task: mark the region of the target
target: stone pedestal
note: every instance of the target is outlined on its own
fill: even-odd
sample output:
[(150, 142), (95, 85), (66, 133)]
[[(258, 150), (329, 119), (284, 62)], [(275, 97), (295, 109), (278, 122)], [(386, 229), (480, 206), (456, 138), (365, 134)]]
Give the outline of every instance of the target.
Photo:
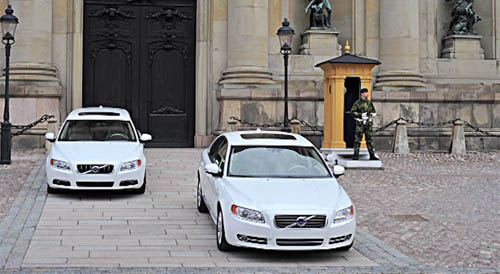
[(444, 45), (442, 52), (442, 58), (456, 59), (471, 60), (484, 60), (484, 51), (479, 43), (483, 36), (475, 35), (451, 35), (447, 36), (443, 39)]
[(333, 57), (342, 55), (342, 51), (340, 46), (338, 42), (338, 38), (339, 32), (331, 30), (306, 30), (302, 35), (302, 44), (300, 48), (300, 54), (303, 55), (328, 56), (332, 56)]
[(359, 155), (359, 160), (352, 160), (354, 149), (328, 149), (322, 148), (321, 152), (327, 161), (328, 166), (332, 167), (335, 165), (340, 165), (348, 169), (382, 169), (383, 165), (380, 160), (374, 161), (369, 160), (370, 157), (367, 149), (361, 149)]

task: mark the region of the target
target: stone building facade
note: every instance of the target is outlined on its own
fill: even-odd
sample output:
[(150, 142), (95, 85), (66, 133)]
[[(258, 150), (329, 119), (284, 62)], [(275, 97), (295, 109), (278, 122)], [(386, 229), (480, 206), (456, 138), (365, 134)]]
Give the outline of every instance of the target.
[[(309, 19), (304, 10), (309, 1), (297, 0), (0, 0), (0, 8), (10, 3), (20, 21), (12, 54), (11, 120), (15, 124), (28, 124), (44, 114), (54, 114), (61, 122), (72, 109), (94, 105), (108, 105), (128, 108), (142, 132), (151, 132), (159, 137), (153, 146), (164, 147), (206, 146), (215, 135), (228, 130), (228, 120), (232, 116), (260, 124), (273, 124), (283, 120), (283, 61), (276, 32), (284, 18), (288, 18), (296, 32), (290, 64), (290, 100), (289, 115), (321, 127), (324, 121), (323, 74), (316, 64), (342, 54), (341, 46), (350, 41), (352, 54), (379, 60), (382, 64), (375, 69), (372, 96), (379, 115), (375, 125), (380, 126), (400, 117), (432, 124), (459, 118), (488, 131), (500, 134), (500, 0), (475, 0), (474, 9), (483, 19), (475, 26), (478, 36), (446, 39), (454, 1), (436, 0), (330, 0), (333, 7), (332, 25), (336, 30), (317, 34), (309, 30)], [(451, 131), (448, 125), (436, 127), (409, 127), (410, 147), (414, 150), (445, 150), (449, 147)], [(500, 139), (467, 132), (467, 146), (474, 150), (500, 149)], [(16, 137), (14, 144), (18, 148), (42, 145), (43, 125), (26, 136)], [(380, 149), (390, 149), (393, 131), (387, 130), (379, 134), (376, 145)], [(305, 129), (304, 134), (319, 142), (321, 133)], [(4, 66), (4, 58), (0, 58), (0, 66)], [(3, 110), (3, 97), (0, 104)]]

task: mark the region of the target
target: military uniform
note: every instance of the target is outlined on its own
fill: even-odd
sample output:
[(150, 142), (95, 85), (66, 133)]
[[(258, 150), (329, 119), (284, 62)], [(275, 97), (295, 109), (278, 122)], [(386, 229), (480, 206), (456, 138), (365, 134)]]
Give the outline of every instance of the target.
[[(373, 136), (373, 124), (372, 115), (375, 115), (376, 111), (374, 105), (370, 100), (361, 98), (354, 103), (351, 109), (351, 114), (356, 120), (355, 140), (354, 149), (354, 155), (353, 159), (356, 160), (359, 158), (359, 152), (361, 143), (363, 138), (363, 134), (365, 135), (367, 147), (370, 155), (370, 160), (378, 160), (374, 152), (372, 136)], [(363, 123), (362, 118), (364, 112), (368, 118)]]

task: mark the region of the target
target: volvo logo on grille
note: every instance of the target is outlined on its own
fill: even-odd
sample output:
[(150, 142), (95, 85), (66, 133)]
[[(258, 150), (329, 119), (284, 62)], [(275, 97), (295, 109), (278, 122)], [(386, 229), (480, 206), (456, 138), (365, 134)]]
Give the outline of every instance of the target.
[(98, 173), (103, 169), (111, 165), (104, 165), (102, 166), (95, 166), (89, 167), (91, 168), (81, 174), (87, 174), (91, 173), (96, 174)]
[(304, 227), (307, 223), (307, 221), (305, 217), (300, 217), (298, 218), (297, 218), (296, 222), (297, 226), (302, 227)]
[(285, 227), (286, 228), (291, 228), (296, 226), (300, 227), (304, 227), (306, 226), (308, 221), (317, 216), (313, 215), (311, 216), (301, 216), (297, 218), (295, 222)]

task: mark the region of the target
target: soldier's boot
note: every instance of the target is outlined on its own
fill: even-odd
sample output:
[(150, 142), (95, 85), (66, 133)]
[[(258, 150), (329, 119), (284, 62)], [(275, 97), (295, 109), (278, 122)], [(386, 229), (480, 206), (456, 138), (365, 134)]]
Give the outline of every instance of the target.
[(367, 144), (368, 152), (369, 150), (370, 160), (379, 160), (379, 159), (375, 154), (373, 147), (371, 144)]
[(360, 144), (356, 143), (355, 142), (354, 149), (354, 154), (352, 159), (355, 160), (359, 160), (359, 156)]

